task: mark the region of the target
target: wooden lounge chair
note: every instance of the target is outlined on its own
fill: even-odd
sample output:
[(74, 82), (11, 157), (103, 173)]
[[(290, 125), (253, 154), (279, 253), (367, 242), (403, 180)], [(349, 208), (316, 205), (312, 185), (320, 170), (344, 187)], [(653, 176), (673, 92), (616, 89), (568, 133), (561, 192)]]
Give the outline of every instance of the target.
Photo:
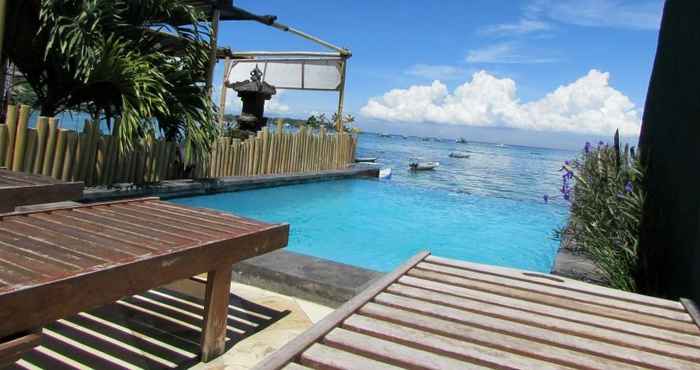
[(255, 369), (305, 369), (310, 368), (369, 369), (419, 368), (424, 369), (521, 368), (544, 369), (562, 368), (613, 369), (646, 368), (697, 368), (700, 363), (700, 331), (696, 307), (688, 301), (678, 302), (609, 289), (551, 275), (477, 264), (435, 257), (423, 252), (383, 278), (259, 364)]
[(0, 213), (11, 212), (18, 206), (67, 201), (78, 201), (81, 197), (84, 186), (82, 182), (65, 182), (53, 179), (51, 177), (12, 171), (0, 167)]
[(0, 214), (0, 365), (13, 362), (25, 351), (38, 343), (38, 330), (56, 320), (89, 310), (168, 283), (207, 272), (207, 278), (201, 341), (202, 360), (206, 362), (221, 354), (224, 349), (232, 264), (244, 259), (259, 255), (284, 247), (288, 241), (288, 224), (269, 224), (209, 210), (195, 209), (160, 201), (156, 197), (133, 200), (84, 205), (47, 211)]

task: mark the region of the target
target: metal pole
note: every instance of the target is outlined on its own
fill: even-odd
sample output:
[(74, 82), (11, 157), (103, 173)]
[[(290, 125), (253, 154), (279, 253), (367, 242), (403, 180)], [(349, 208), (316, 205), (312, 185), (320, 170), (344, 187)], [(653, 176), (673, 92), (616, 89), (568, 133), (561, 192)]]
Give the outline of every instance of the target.
[(338, 52), (344, 56), (351, 56), (351, 52), (349, 50), (337, 46), (301, 31), (280, 23), (275, 22), (271, 26), (285, 32), (289, 32), (296, 35), (321, 45)]
[(223, 129), (224, 123), (224, 118), (226, 105), (227, 87), (227, 83), (228, 77), (231, 67), (231, 61), (229, 57), (226, 57), (224, 64), (224, 73), (221, 88), (219, 111), (219, 124)]
[(347, 57), (344, 57), (342, 62), (341, 73), (341, 81), (339, 91), (339, 96), (336, 128), (339, 133), (343, 131), (343, 119), (344, 99), (345, 91), (346, 73)]
[(213, 87), (213, 79), (214, 71), (217, 61), (217, 53), (218, 49), (217, 44), (219, 23), (220, 17), (220, 8), (218, 3), (213, 7), (212, 24), (212, 33), (210, 39), (210, 54), (209, 67), (207, 72), (206, 89), (208, 95), (211, 99)]

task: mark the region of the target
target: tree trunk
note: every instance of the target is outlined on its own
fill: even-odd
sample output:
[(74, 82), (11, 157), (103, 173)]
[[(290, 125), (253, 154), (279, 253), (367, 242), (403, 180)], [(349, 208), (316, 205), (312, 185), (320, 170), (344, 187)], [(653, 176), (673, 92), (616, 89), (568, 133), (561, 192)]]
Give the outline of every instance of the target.
[(646, 184), (647, 192), (640, 233), (638, 287), (644, 293), (672, 298), (684, 296), (700, 301), (700, 47), (700, 0), (666, 0), (657, 52), (645, 107), (640, 142), (642, 162), (647, 166)]

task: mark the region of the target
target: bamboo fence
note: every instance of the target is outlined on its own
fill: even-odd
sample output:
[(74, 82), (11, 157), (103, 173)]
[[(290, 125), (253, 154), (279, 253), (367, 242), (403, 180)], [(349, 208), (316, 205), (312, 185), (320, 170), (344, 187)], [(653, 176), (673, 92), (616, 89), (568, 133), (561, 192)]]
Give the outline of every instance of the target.
[[(26, 106), (17, 107), (9, 105), (5, 124), (0, 124), (0, 166), (16, 171), (45, 175), (64, 181), (83, 181), (86, 186), (112, 185), (118, 183), (150, 184), (169, 179), (185, 177), (182, 163), (177, 152), (177, 144), (159, 139), (145, 139), (135, 144), (131, 150), (120, 151), (113, 136), (102, 134), (98, 123), (86, 121), (82, 132), (59, 128), (59, 122), (56, 118), (39, 117), (34, 127), (29, 127), (30, 108)], [(273, 133), (267, 127), (244, 141), (221, 136), (213, 145), (208, 159), (196, 164), (188, 177), (203, 178), (234, 176), (251, 176), (273, 174), (306, 172), (344, 168), (353, 162), (358, 137), (347, 133), (329, 134), (322, 128), (318, 134), (305, 126), (295, 133), (286, 132), (281, 123)]]

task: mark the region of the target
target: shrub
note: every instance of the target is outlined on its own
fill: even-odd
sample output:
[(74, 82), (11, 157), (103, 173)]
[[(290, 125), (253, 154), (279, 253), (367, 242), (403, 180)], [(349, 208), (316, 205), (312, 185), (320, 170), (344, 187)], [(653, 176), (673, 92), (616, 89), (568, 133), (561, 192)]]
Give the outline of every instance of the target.
[(637, 265), (637, 251), (639, 240), (639, 229), (644, 199), (643, 178), (644, 173), (634, 149), (627, 146), (621, 151), (617, 133), (614, 145), (610, 146), (600, 142), (596, 148), (587, 143), (581, 156), (573, 161), (567, 161), (563, 167), (563, 183), (561, 191), (564, 198), (571, 203), (569, 224), (567, 230), (576, 248), (589, 255), (608, 280), (612, 287), (634, 292), (636, 287), (634, 279)]

